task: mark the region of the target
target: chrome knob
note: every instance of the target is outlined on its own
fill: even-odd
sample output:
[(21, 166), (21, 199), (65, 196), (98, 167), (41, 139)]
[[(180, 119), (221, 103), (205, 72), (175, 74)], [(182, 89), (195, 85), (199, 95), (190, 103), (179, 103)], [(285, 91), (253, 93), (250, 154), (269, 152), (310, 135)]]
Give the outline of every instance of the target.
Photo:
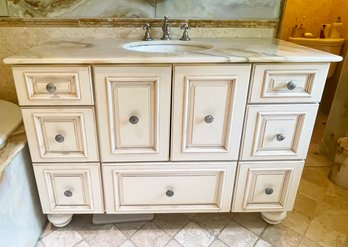
[(64, 142), (64, 136), (59, 134), (55, 136), (56, 143), (57, 142), (61, 143)]
[(289, 81), (287, 84), (287, 88), (290, 90), (292, 90), (296, 88), (296, 84), (292, 81)]
[(46, 90), (50, 93), (55, 93), (56, 89), (56, 88), (55, 84), (51, 83), (48, 83), (46, 86)]
[(139, 118), (135, 116), (131, 116), (129, 119), (129, 122), (132, 124), (137, 124), (139, 122)]
[(207, 115), (206, 117), (205, 115), (204, 121), (207, 123), (212, 123), (214, 121), (214, 117), (211, 115)]
[(271, 195), (273, 193), (273, 189), (271, 188), (266, 188), (265, 191), (266, 196), (267, 195)]
[(285, 138), (286, 137), (282, 134), (277, 134), (276, 137), (277, 141), (283, 141)]
[(166, 196), (171, 197), (175, 194), (174, 193), (172, 190), (167, 190), (166, 192)]
[(64, 196), (69, 197), (71, 197), (73, 193), (69, 190), (68, 190), (64, 192)]

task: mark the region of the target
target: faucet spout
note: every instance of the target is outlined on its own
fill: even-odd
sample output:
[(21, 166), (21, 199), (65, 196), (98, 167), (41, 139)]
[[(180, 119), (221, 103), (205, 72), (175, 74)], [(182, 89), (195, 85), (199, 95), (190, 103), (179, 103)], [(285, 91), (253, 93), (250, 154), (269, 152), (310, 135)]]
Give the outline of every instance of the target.
[(164, 16), (164, 19), (162, 27), (163, 34), (161, 38), (161, 40), (170, 40), (170, 29), (171, 27), (169, 23), (168, 24), (169, 18), (166, 16)]

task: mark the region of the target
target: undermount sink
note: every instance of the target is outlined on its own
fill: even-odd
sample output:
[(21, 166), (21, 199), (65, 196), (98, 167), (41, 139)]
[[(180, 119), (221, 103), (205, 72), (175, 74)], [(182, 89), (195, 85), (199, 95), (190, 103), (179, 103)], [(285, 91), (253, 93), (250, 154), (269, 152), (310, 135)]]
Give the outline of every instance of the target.
[(212, 48), (212, 46), (208, 44), (188, 41), (146, 41), (142, 42), (135, 42), (129, 43), (123, 46), (124, 49), (141, 52), (164, 53), (190, 52), (195, 52), (205, 50)]

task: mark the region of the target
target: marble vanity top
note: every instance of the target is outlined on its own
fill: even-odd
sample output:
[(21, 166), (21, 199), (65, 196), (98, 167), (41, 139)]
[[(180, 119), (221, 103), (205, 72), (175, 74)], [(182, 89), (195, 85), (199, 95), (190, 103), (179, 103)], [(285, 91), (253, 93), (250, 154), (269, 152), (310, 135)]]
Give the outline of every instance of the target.
[(231, 62), (235, 63), (256, 62), (260, 63), (265, 62), (337, 62), (342, 60), (342, 57), (302, 46), (280, 40), (272, 39), (250, 38), (204, 38), (185, 42), (197, 42), (209, 45), (212, 48), (204, 50), (187, 52), (165, 53), (157, 53), (133, 51), (124, 48), (125, 45), (136, 40), (105, 39), (56, 41), (48, 42), (19, 54), (4, 59), (4, 63), (9, 64), (50, 64), (103, 63), (190, 63), (194, 62), (205, 63), (225, 63)]

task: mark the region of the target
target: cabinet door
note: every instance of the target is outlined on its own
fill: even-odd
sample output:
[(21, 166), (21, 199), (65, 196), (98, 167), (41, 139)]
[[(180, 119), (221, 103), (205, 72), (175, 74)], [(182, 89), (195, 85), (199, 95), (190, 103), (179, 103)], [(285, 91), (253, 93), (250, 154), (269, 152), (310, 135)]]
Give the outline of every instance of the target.
[(132, 165), (122, 164), (103, 164), (103, 177), (106, 213), (150, 213), (169, 212), (173, 213), (186, 212), (226, 212), (230, 211), (231, 202), (236, 166), (236, 162), (189, 162), (182, 162), (178, 163), (138, 163), (132, 163)]
[(238, 155), (248, 87), (250, 69), (250, 65), (217, 65), (185, 66), (177, 65), (174, 70), (174, 83), (172, 121), (172, 160), (236, 160)]
[(169, 159), (169, 139), (170, 115), (171, 67), (165, 65), (161, 66), (121, 66), (109, 67), (99, 66), (95, 67), (95, 87), (101, 151), (101, 157), (103, 161), (141, 161), (152, 160), (164, 161)]
[(94, 111), (92, 107), (81, 107), (77, 108), (22, 108), (23, 119), (25, 126), (32, 159), (35, 162), (64, 162), (95, 161), (99, 161), (97, 142), (97, 136), (96, 132)]
[(286, 103), (315, 102), (319, 102), (323, 91), (329, 67), (329, 63), (319, 64), (307, 64), (258, 64), (254, 65), (251, 82), (251, 87), (249, 101), (251, 103)]
[(13, 74), (18, 96), (19, 104), (22, 105), (93, 105), (93, 96), (90, 67), (88, 66), (13, 66)]
[(313, 129), (318, 108), (318, 104), (304, 104), (300, 105), (251, 105), (247, 107), (247, 111), (245, 129), (242, 145), (241, 160), (289, 159), (303, 159), (306, 157)]
[(64, 165), (60, 164), (34, 164), (34, 169), (35, 175), (43, 212), (47, 214), (52, 213), (103, 213), (103, 203), (99, 164), (87, 164), (77, 163)]
[(232, 212), (244, 212), (267, 211), (288, 211), (292, 209), (294, 204), (295, 199), (300, 180), (304, 162), (302, 161), (269, 161), (267, 162), (242, 162), (238, 164), (237, 178), (232, 208)]

